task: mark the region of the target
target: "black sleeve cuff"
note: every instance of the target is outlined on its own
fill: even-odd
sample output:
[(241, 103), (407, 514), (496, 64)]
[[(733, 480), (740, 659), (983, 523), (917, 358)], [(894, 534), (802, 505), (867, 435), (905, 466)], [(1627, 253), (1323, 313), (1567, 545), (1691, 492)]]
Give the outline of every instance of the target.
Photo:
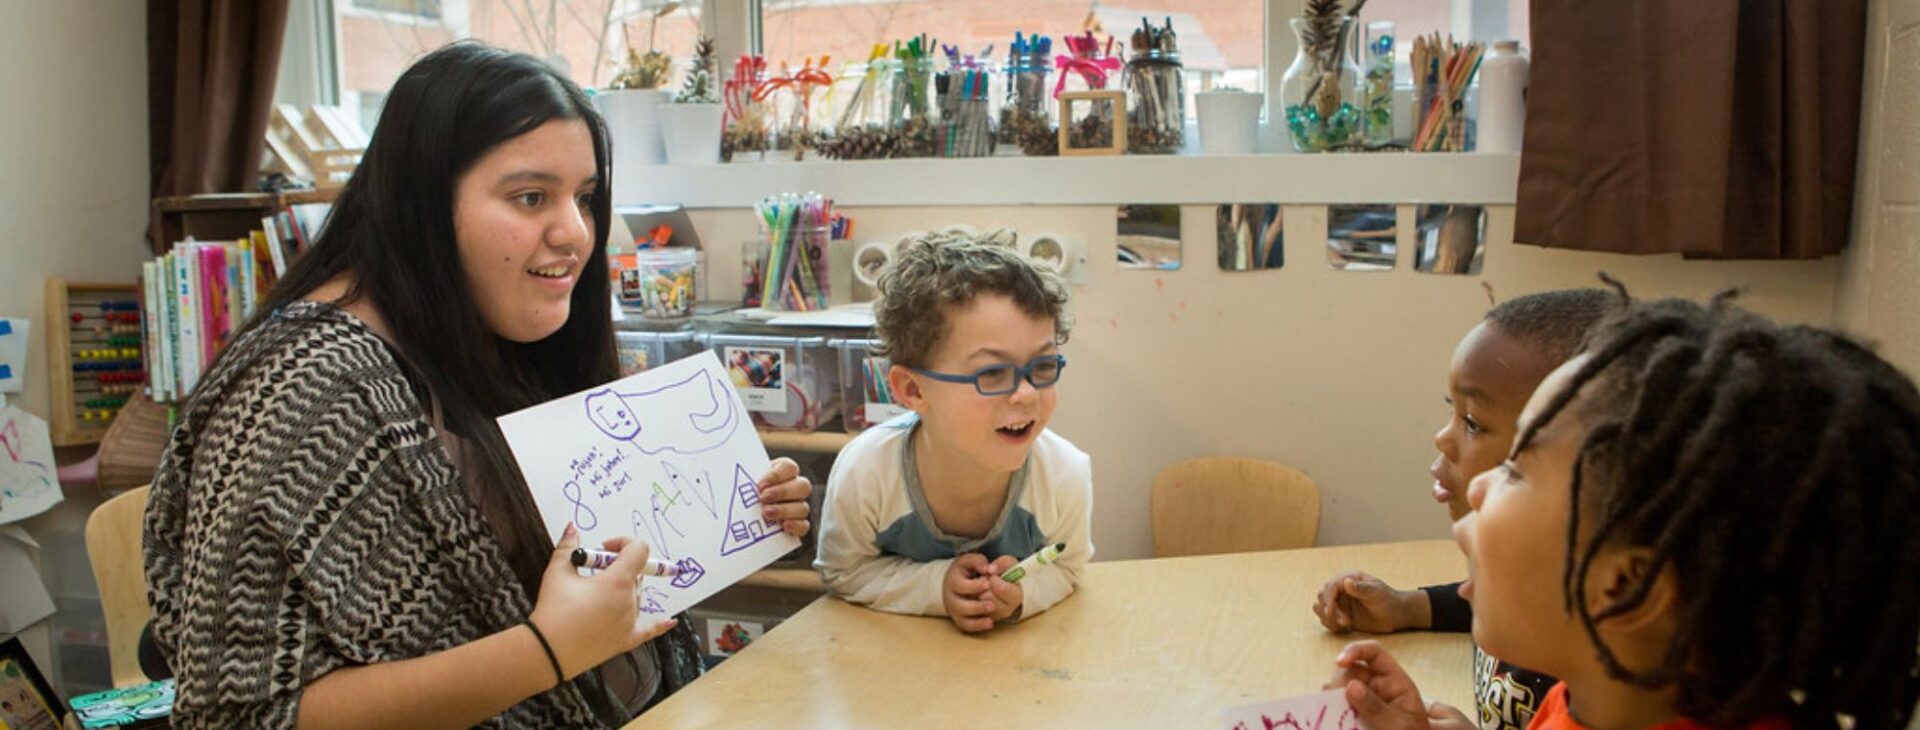
[(1470, 603), (1459, 595), (1460, 582), (1455, 583), (1422, 587), (1428, 598), (1431, 611), (1432, 623), (1431, 630), (1441, 632), (1470, 632), (1472, 625), (1472, 608)]

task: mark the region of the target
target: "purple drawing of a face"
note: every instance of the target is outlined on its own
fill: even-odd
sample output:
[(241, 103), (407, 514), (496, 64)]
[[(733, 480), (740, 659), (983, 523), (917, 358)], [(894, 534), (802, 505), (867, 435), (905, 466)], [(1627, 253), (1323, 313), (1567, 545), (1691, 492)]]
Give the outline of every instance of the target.
[(621, 397), (610, 390), (602, 390), (588, 395), (585, 402), (587, 410), (595, 425), (610, 437), (622, 440), (631, 440), (640, 433), (640, 425), (637, 419)]

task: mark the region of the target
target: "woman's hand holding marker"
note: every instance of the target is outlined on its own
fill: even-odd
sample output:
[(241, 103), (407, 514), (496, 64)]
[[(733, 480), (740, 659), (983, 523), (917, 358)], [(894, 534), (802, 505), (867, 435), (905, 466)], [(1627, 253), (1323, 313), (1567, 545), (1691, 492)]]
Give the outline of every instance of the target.
[(569, 679), (615, 656), (663, 634), (676, 625), (673, 619), (655, 623), (639, 622), (638, 590), (642, 570), (648, 561), (649, 547), (625, 537), (606, 541), (601, 547), (619, 556), (600, 573), (581, 577), (571, 558), (580, 541), (578, 529), (570, 524), (554, 551), (541, 583), (538, 597), (529, 621), (547, 638), (562, 674)]
[(757, 483), (764, 516), (766, 520), (780, 523), (783, 530), (797, 538), (806, 536), (810, 529), (810, 506), (808, 502), (812, 489), (810, 481), (799, 475), (799, 467), (792, 459), (783, 457), (773, 461), (769, 470)]

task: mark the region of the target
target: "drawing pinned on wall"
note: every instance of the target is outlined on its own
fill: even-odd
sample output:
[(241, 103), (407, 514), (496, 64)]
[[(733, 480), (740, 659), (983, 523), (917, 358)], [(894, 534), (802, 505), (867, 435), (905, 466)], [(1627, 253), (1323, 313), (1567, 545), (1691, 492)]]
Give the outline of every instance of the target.
[(62, 500), (63, 496), (58, 480), (49, 429), (45, 421), (16, 407), (0, 407), (0, 524), (7, 524), (42, 513)]
[[(765, 519), (760, 510), (757, 476), (767, 473), (771, 462), (754, 429), (739, 427), (744, 407), (717, 355), (704, 352), (608, 384), (501, 417), (498, 421), (550, 534), (556, 541), (570, 521), (580, 529), (582, 544), (592, 545), (619, 536), (649, 543), (655, 556), (682, 569), (672, 581), (647, 577), (642, 583), (643, 611), (662, 618), (679, 613), (800, 546), (800, 541)], [(725, 489), (711, 475), (730, 475)]]
[(651, 455), (666, 451), (682, 454), (698, 454), (718, 447), (727, 442), (738, 425), (737, 406), (725, 381), (706, 371), (697, 371), (681, 380), (647, 390), (632, 391), (613, 388), (597, 390), (585, 396), (585, 410), (595, 425), (607, 436), (632, 444), (642, 452)]
[(1222, 726), (1228, 730), (1366, 730), (1369, 726), (1361, 721), (1346, 699), (1343, 689), (1333, 689), (1317, 693), (1238, 706), (1221, 711)]

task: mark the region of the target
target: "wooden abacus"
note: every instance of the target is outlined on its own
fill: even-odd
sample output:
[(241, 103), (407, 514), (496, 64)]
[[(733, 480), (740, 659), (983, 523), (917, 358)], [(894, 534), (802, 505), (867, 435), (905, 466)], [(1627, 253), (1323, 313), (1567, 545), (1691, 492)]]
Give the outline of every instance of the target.
[(145, 386), (142, 322), (141, 292), (135, 284), (74, 284), (52, 276), (46, 283), (47, 336), (53, 417), (51, 435), (54, 445), (67, 446), (98, 443), (127, 400)]

